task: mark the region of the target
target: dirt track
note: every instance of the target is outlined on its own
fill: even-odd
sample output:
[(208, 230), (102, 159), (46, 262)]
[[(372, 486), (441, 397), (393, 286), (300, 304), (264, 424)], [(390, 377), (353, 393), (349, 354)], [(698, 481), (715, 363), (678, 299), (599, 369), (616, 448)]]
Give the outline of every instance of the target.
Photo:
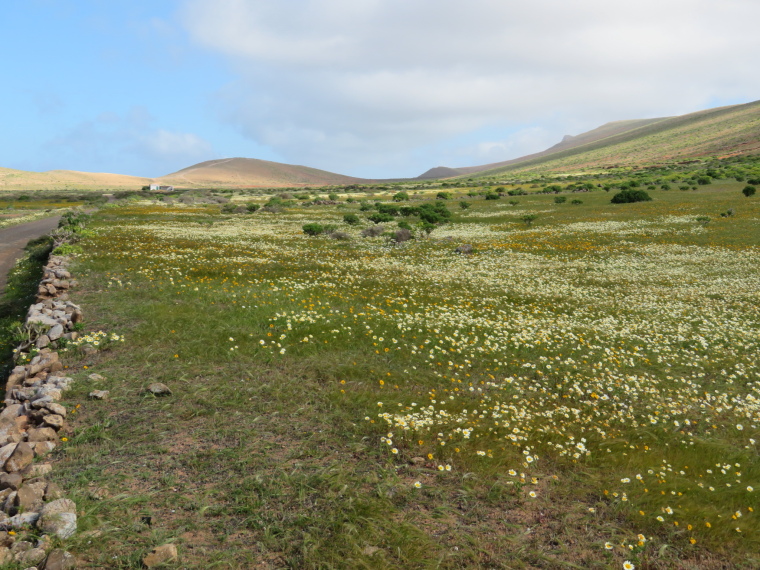
[(8, 271), (13, 267), (15, 261), (22, 255), (23, 249), (30, 240), (44, 235), (57, 227), (60, 216), (42, 219), (0, 230), (0, 295), (4, 290)]

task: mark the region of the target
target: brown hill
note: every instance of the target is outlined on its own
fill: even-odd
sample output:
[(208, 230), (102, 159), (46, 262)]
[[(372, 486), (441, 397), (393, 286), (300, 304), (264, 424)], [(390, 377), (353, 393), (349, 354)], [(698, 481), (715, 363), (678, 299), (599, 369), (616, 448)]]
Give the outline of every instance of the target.
[(20, 190), (74, 190), (105, 189), (132, 189), (139, 190), (142, 186), (150, 183), (151, 179), (126, 175), (103, 173), (95, 173), (61, 170), (56, 170), (44, 172), (33, 172), (4, 168), (0, 168), (0, 191), (7, 190), (15, 191)]
[(313, 168), (248, 158), (232, 158), (206, 161), (183, 169), (157, 179), (161, 184), (172, 185), (179, 187), (205, 187), (212, 186), (235, 187), (271, 187), (350, 184), (370, 182), (367, 180), (341, 175)]

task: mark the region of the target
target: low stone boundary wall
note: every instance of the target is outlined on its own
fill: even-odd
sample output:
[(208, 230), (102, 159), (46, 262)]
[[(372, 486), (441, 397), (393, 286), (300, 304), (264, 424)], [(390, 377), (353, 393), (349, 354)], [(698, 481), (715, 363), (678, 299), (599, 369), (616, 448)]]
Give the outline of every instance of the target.
[[(59, 402), (73, 380), (65, 375), (56, 349), (63, 341), (74, 341), (79, 336), (75, 328), (84, 318), (80, 307), (69, 301), (68, 290), (76, 284), (68, 270), (69, 258), (52, 255), (44, 269), (44, 276), (39, 285), (37, 303), (30, 306), (25, 325), (30, 338), (17, 348), (17, 362), (29, 361), (15, 367), (6, 382), (4, 407), (0, 413), (0, 549), (0, 565), (14, 561), (42, 570), (58, 570), (74, 568), (76, 564), (73, 555), (61, 549), (52, 549), (54, 537), (65, 539), (73, 535), (77, 528), (76, 504), (64, 497), (60, 488), (45, 478), (53, 467), (42, 459), (60, 444), (59, 432), (65, 424), (68, 409)], [(34, 541), (24, 540), (22, 529), (36, 527), (39, 537)]]

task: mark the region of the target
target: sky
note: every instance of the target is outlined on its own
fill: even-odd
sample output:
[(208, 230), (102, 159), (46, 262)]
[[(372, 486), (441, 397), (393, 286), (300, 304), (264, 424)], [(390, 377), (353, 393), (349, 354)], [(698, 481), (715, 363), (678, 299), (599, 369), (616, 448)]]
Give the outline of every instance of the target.
[(365, 178), (414, 177), (434, 166), (470, 166), (511, 159), (553, 146), (566, 134), (577, 135), (610, 121), (669, 116), (760, 99), (760, 33), (760, 3), (756, 0), (226, 0), (22, 0), (0, 5), (0, 167), (37, 171), (63, 169), (157, 177), (205, 160), (238, 156), (304, 165)]

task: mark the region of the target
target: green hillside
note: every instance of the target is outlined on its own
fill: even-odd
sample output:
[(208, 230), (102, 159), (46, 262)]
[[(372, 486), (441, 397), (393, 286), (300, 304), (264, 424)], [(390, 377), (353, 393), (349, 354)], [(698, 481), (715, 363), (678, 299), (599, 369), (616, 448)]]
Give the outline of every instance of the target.
[(760, 101), (747, 104), (718, 108), (660, 120), (586, 143), (568, 148), (558, 145), (539, 155), (532, 155), (512, 161), (507, 165), (479, 172), (474, 176), (483, 177), (508, 172), (584, 172), (616, 167), (629, 167), (676, 162), (711, 156), (722, 157), (750, 154), (760, 154)]

